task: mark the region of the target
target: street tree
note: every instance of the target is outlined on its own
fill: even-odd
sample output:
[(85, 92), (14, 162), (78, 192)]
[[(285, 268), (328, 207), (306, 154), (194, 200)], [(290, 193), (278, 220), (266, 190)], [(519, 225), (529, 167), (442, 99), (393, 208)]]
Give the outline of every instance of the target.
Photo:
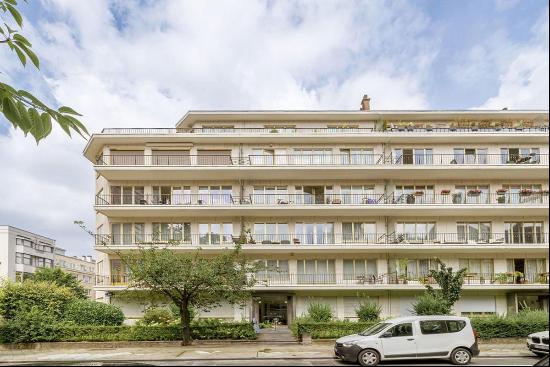
[[(34, 137), (37, 143), (50, 134), (52, 127), (52, 120), (56, 121), (66, 134), (71, 136), (71, 130), (86, 138), (89, 134), (86, 128), (77, 118), (80, 114), (70, 107), (64, 106), (57, 108), (50, 107), (28, 91), (17, 89), (10, 85), (0, 81), (0, 112), (11, 122), (15, 129), (20, 128), (26, 136), (29, 133)], [(40, 62), (38, 57), (32, 49), (32, 44), (21, 33), (23, 25), (23, 18), (18, 8), (18, 0), (0, 0), (0, 45), (6, 45), (12, 50), (24, 68), (29, 60), (38, 70), (40, 66)]]
[(437, 269), (431, 269), (429, 274), (439, 286), (439, 289), (434, 289), (430, 284), (426, 284), (427, 292), (438, 298), (442, 299), (446, 302), (449, 309), (461, 298), (461, 292), (467, 270), (467, 268), (462, 268), (455, 272), (454, 273), (453, 268), (448, 266), (437, 257), (435, 261), (437, 265)]

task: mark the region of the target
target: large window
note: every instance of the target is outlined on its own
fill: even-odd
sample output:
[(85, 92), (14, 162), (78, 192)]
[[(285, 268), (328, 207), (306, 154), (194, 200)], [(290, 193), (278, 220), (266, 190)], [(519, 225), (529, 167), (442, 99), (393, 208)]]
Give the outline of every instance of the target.
[(146, 203), (144, 195), (144, 186), (111, 186), (110, 189), (111, 194), (111, 198), (110, 203), (114, 205), (118, 205), (123, 204), (123, 205), (142, 204)]
[(25, 238), (21, 238), (17, 237), (16, 240), (16, 245), (20, 245), (32, 248), (34, 243), (30, 240)]
[(335, 244), (334, 233), (334, 223), (296, 223), (296, 232), (294, 242), (305, 244)]
[(436, 203), (434, 193), (434, 185), (397, 185), (395, 189), (395, 194), (394, 199), (396, 203), (405, 204), (417, 204), (432, 203)]
[(536, 164), (540, 163), (540, 148), (501, 148), (501, 164)]
[(191, 223), (152, 223), (153, 231), (153, 238), (157, 241), (176, 241), (191, 242)]
[(309, 260), (297, 260), (298, 280), (298, 284), (328, 284), (335, 283), (335, 260), (319, 259), (320, 260), (311, 259)]
[(159, 205), (187, 205), (192, 204), (191, 193), (189, 186), (153, 186), (152, 189), (153, 196), (152, 199), (152, 204)]
[(342, 185), (341, 188), (341, 196), (343, 204), (376, 204), (378, 201), (374, 194), (374, 186), (368, 185)]
[(435, 222), (398, 222), (396, 226), (396, 238), (401, 242), (423, 242), (432, 241), (436, 239), (436, 226)]
[(295, 186), (295, 194), (294, 199), (296, 204), (329, 204), (333, 201), (334, 197), (334, 193), (333, 186)]
[(520, 184), (516, 185), (505, 185), (501, 186), (507, 191), (503, 195), (499, 195), (499, 203), (508, 203), (512, 204), (529, 203), (542, 203), (544, 198), (541, 193), (542, 189), (542, 185), (538, 184)]
[(450, 162), (453, 164), (488, 164), (487, 153), (488, 152), (487, 148), (454, 148), (454, 154), (453, 161)]
[(287, 186), (254, 186), (253, 191), (252, 199), (252, 203), (257, 204), (286, 204), (290, 203)]
[(410, 165), (414, 164), (419, 165), (429, 165), (433, 164), (433, 148), (397, 148), (393, 150), (393, 160), (395, 164), (403, 164)]
[(376, 281), (377, 271), (377, 266), (376, 259), (343, 259), (344, 276), (344, 280), (354, 280), (361, 279), (372, 282)]
[(342, 229), (343, 243), (375, 243), (377, 239), (376, 236), (376, 223), (349, 222), (342, 222)]
[(260, 281), (266, 281), (270, 283), (285, 282), (289, 280), (289, 267), (288, 260), (258, 260), (259, 264), (263, 267), (257, 274), (257, 279)]
[(432, 259), (388, 259), (388, 271), (390, 274), (394, 274), (402, 276), (406, 275), (409, 279), (414, 280), (424, 277), (428, 276), (431, 270), (437, 270), (437, 263)]
[(289, 227), (287, 223), (254, 223), (254, 238), (257, 243), (270, 244), (274, 243), (281, 244), (290, 244)]
[(544, 243), (543, 223), (541, 222), (505, 222), (505, 243)]
[(481, 276), (485, 277), (489, 277), (493, 275), (494, 271), (494, 266), (493, 259), (459, 259), (459, 269), (466, 268), (468, 273), (471, 275)]
[(331, 148), (295, 148), (294, 151), (294, 155), (292, 158), (292, 163), (300, 165), (327, 165), (335, 164), (339, 163), (335, 161), (333, 153)]
[(463, 243), (486, 243), (490, 241), (491, 237), (491, 222), (457, 222), (457, 230), (458, 242)]
[(198, 204), (203, 205), (225, 205), (233, 203), (232, 190), (232, 186), (199, 186), (199, 195)]
[(21, 252), (16, 252), (16, 262), (17, 264), (32, 265), (32, 258), (30, 254), (20, 253)]
[(233, 227), (232, 223), (215, 223), (211, 224), (205, 223), (201, 223), (199, 226), (199, 244), (226, 244), (234, 242), (232, 236), (233, 231)]
[(347, 149), (340, 149), (340, 163), (347, 165), (370, 165), (374, 164), (374, 156), (372, 148), (351, 148)]
[(453, 204), (488, 204), (490, 200), (489, 190), (489, 186), (485, 185), (460, 185), (455, 187), (455, 191), (453, 195)]

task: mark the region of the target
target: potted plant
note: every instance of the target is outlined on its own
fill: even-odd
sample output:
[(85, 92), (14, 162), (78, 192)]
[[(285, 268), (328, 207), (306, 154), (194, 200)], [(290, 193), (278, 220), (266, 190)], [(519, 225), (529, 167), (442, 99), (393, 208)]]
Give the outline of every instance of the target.
[(507, 273), (499, 273), (495, 275), (494, 280), (494, 281), (499, 283), (500, 284), (507, 284), (509, 279), (509, 277)]
[(401, 284), (407, 284), (408, 276), (407, 278), (407, 273), (408, 259), (404, 258), (398, 260), (399, 269), (399, 273), (398, 278)]
[(547, 196), (549, 195), (549, 190), (545, 189), (541, 190), (538, 193), (542, 195)]
[(407, 126), (407, 130), (409, 131), (413, 131), (414, 129), (414, 124), (411, 122), (409, 122)]
[(279, 130), (273, 127), (272, 129), (271, 127), (270, 133), (277, 133), (278, 131)]
[(433, 128), (431, 124), (426, 124), (425, 126), (425, 130), (427, 131), (431, 131), (429, 132), (433, 131)]
[(525, 196), (530, 196), (532, 194), (532, 190), (530, 189), (523, 189), (520, 191), (520, 195)]
[(442, 189), (441, 191), (441, 195), (449, 195), (451, 191), (452, 190), (446, 189)]

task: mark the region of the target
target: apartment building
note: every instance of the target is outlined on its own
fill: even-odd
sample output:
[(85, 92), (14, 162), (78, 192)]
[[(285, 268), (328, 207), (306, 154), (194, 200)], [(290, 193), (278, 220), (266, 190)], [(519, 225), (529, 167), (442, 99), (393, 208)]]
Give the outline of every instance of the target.
[(266, 263), (268, 269), (255, 275), (254, 297), (245, 307), (224, 305), (202, 316), (263, 321), (275, 318), (288, 323), (303, 314), (312, 300), (330, 304), (337, 318), (354, 320), (358, 299), (366, 294), (382, 306), (383, 316), (409, 315), (414, 298), (433, 280), (429, 276), (436, 256), (454, 268), (468, 268), (462, 299), (455, 306), (455, 313), (466, 315), (501, 314), (516, 312), (523, 307), (548, 308), (548, 111), (377, 111), (369, 109), (370, 99), (364, 98), (358, 111), (190, 111), (172, 128), (107, 128), (91, 137), (83, 153), (96, 169), (96, 299), (120, 304), (129, 318), (139, 317), (147, 302), (118, 301), (115, 294), (127, 286), (127, 272), (115, 253), (134, 250), (138, 245), (156, 246), (171, 242), (175, 251), (192, 251), (198, 247), (212, 254), (232, 247), (240, 232), (248, 235), (242, 250), (252, 259)]
[(35, 272), (39, 268), (53, 268), (54, 262), (55, 240), (38, 234), (7, 225), (0, 225), (0, 280), (5, 279), (15, 281), (24, 279)]
[(55, 266), (60, 268), (64, 271), (76, 277), (87, 292), (89, 299), (95, 299), (95, 293), (93, 289), (95, 282), (95, 259), (91, 256), (83, 256), (79, 257), (66, 255), (66, 250), (60, 248), (56, 248), (54, 254)]

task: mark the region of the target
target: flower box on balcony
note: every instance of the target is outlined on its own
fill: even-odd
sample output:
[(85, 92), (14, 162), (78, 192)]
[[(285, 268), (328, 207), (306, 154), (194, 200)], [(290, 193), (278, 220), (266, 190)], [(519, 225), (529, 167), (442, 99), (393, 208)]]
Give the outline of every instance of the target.
[(532, 194), (534, 192), (530, 189), (523, 189), (520, 191), (520, 195), (524, 196), (528, 196)]
[(479, 196), (481, 194), (481, 190), (478, 189), (468, 190), (468, 195), (473, 196)]
[(549, 194), (549, 190), (542, 190), (537, 193), (545, 196), (548, 196)]
[(445, 189), (443, 190), (441, 190), (441, 195), (449, 195), (451, 191), (452, 190)]
[(498, 195), (504, 195), (507, 191), (507, 189), (497, 189), (497, 191), (496, 191)]
[(424, 194), (424, 192), (422, 191), (417, 191), (413, 194), (416, 196), (423, 196)]

